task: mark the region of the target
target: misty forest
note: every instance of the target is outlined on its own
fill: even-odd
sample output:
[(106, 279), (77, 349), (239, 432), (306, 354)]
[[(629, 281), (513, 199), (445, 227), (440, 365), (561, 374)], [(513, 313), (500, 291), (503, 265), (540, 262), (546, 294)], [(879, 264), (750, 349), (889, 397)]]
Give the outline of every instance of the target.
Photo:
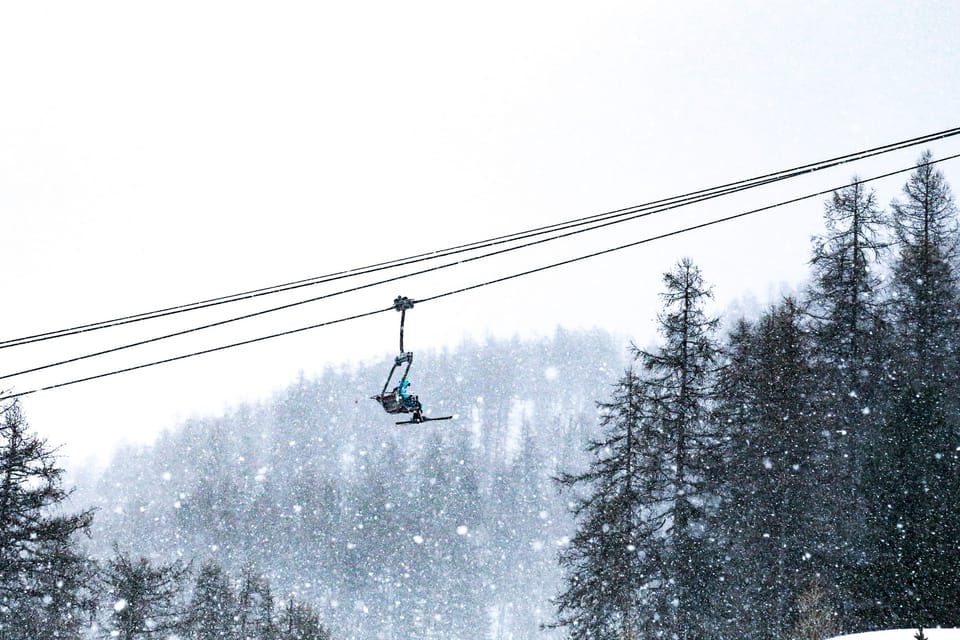
[(268, 399), (173, 426), (150, 445), (120, 449), (106, 468), (66, 474), (55, 447), (34, 431), (16, 401), (3, 405), (0, 436), (0, 638), (243, 640), (545, 639), (820, 640), (844, 633), (902, 627), (960, 627), (960, 225), (948, 182), (926, 152), (889, 204), (856, 178), (823, 202), (825, 231), (811, 243), (809, 280), (794, 293), (746, 313), (715, 315), (709, 278), (690, 258), (679, 258), (662, 276), (610, 273), (610, 296), (630, 296), (622, 285), (659, 287), (658, 336), (631, 343), (602, 330), (556, 330), (551, 337), (471, 340), (452, 350), (418, 352), (412, 380), (433, 415), (457, 414), (455, 420), (399, 426), (368, 398), (383, 384), (384, 363), (343, 366), (298, 381)]

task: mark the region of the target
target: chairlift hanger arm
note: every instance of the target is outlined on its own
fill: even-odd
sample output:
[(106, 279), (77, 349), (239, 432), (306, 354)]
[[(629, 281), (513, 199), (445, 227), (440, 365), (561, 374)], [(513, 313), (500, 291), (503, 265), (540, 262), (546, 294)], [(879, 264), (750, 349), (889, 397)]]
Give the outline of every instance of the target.
[[(453, 419), (453, 416), (430, 417), (423, 415), (423, 407), (416, 395), (408, 394), (405, 390), (409, 383), (407, 377), (413, 361), (413, 353), (404, 350), (404, 327), (406, 310), (414, 308), (414, 301), (404, 296), (398, 296), (394, 301), (394, 308), (401, 313), (400, 330), (400, 354), (395, 358), (380, 395), (371, 397), (379, 402), (386, 412), (390, 414), (408, 413), (413, 415), (410, 420), (397, 422), (396, 424), (417, 424), (428, 421)], [(398, 368), (405, 364), (406, 365), (396, 387), (391, 390), (391, 385)]]
[(404, 333), (405, 313), (407, 309), (412, 309), (414, 305), (414, 301), (404, 296), (398, 296), (394, 301), (394, 307), (396, 310), (401, 312), (400, 333), (400, 353), (405, 354), (403, 339)]

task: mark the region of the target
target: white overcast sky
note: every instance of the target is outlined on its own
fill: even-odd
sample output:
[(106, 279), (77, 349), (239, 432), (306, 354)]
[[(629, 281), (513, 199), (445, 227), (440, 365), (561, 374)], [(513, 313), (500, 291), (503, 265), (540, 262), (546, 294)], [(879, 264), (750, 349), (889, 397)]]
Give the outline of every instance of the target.
[[(306, 278), (641, 203), (960, 125), (960, 3), (949, 1), (528, 2), (214, 2), (124, 2), (5, 2), (0, 5), (0, 212), (3, 222), (4, 339)], [(408, 317), (407, 347), (416, 350), (456, 345), (465, 336), (550, 334), (555, 326), (602, 327), (642, 342), (650, 339), (662, 272), (686, 254), (701, 265), (722, 306), (750, 294), (762, 300), (804, 279), (811, 235), (819, 230), (823, 198), (733, 223), (418, 306)], [(396, 349), (397, 314), (393, 313), (27, 397), (23, 401), (30, 423), (76, 463), (123, 440), (143, 442), (177, 421), (267, 397), (296, 378), (339, 363), (389, 361)], [(2, 381), (3, 388), (18, 391), (381, 308), (400, 293), (416, 299), (644, 237), (657, 231), (844, 184), (849, 179), (913, 165), (917, 149), (656, 220), (648, 219), (512, 256), (372, 289), (105, 358)], [(1, 351), (4, 374), (344, 287), (340, 284), (250, 304)], [(882, 204), (897, 195), (902, 177), (875, 185)], [(939, 157), (960, 152), (960, 140), (930, 145)], [(959, 189), (960, 164), (951, 161), (942, 170)]]

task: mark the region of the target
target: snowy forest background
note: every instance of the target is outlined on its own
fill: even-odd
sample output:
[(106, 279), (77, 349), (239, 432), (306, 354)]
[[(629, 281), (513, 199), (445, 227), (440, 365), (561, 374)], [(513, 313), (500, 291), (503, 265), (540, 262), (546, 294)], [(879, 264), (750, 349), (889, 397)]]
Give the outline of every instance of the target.
[(105, 470), (74, 475), (77, 490), (68, 497), (55, 451), (32, 433), (16, 405), (6, 407), (0, 440), (0, 638), (358, 638), (683, 638), (822, 639), (836, 633), (895, 627), (960, 626), (960, 364), (956, 342), (960, 332), (960, 228), (949, 186), (927, 153), (889, 207), (856, 179), (824, 203), (827, 232), (813, 242), (808, 287), (748, 316), (712, 317), (708, 276), (684, 258), (659, 280), (612, 273), (610, 295), (629, 295), (622, 282), (658, 284), (664, 295), (657, 342), (634, 346), (602, 331), (557, 331), (548, 339), (470, 341), (449, 352), (417, 352), (412, 384), (433, 415), (457, 413), (458, 420), (396, 427), (368, 397), (381, 387), (389, 362), (328, 370), (316, 379), (303, 378), (269, 400), (175, 426), (150, 446), (121, 449)]

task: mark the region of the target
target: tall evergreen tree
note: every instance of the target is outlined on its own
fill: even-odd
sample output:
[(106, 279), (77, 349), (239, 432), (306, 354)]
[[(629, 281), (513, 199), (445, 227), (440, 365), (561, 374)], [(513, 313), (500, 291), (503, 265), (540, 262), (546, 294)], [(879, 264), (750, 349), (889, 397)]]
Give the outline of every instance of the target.
[[(848, 186), (833, 193), (824, 210), (826, 233), (815, 241), (811, 265), (813, 271), (807, 306), (815, 351), (816, 404), (820, 425), (830, 437), (824, 452), (831, 475), (828, 492), (821, 493), (820, 511), (826, 512), (833, 529), (831, 556), (822, 568), (832, 584), (845, 585), (850, 569), (863, 561), (864, 505), (860, 488), (865, 453), (876, 439), (885, 396), (885, 349), (889, 347), (886, 318), (883, 312), (881, 262), (888, 246), (888, 219), (876, 204), (876, 195), (855, 178)], [(851, 599), (841, 595), (841, 603)]]
[(899, 255), (895, 264), (892, 303), (898, 351), (889, 373), (892, 383), (891, 401), (881, 424), (881, 432), (866, 462), (864, 495), (868, 502), (868, 528), (873, 544), (873, 560), (862, 574), (863, 601), (872, 605), (863, 612), (866, 623), (875, 626), (960, 626), (960, 574), (954, 569), (960, 562), (960, 460), (956, 449), (960, 425), (957, 414), (960, 383), (957, 356), (959, 286), (955, 264), (960, 236), (953, 199), (946, 181), (925, 152), (903, 189), (903, 200), (892, 203)]
[(811, 329), (815, 336), (820, 374), (823, 381), (820, 402), (823, 413), (831, 418), (829, 426), (842, 449), (855, 466), (850, 471), (851, 486), (855, 484), (858, 472), (856, 465), (862, 449), (872, 435), (870, 416), (876, 413), (876, 396), (882, 385), (882, 357), (878, 356), (884, 324), (880, 293), (883, 280), (880, 273), (881, 258), (887, 246), (884, 232), (888, 221), (877, 205), (875, 195), (855, 178), (849, 186), (834, 193), (824, 207), (826, 234), (816, 240), (811, 260), (813, 280), (807, 307), (811, 317)]
[(92, 510), (66, 515), (60, 512), (69, 493), (62, 488), (62, 469), (57, 466), (54, 454), (43, 440), (31, 433), (17, 402), (3, 407), (0, 425), (0, 637), (12, 640), (43, 637), (51, 638), (70, 637), (85, 620), (92, 605), (87, 585), (82, 580), (89, 576), (88, 565), (76, 546), (75, 534), (88, 531), (92, 521)]
[(240, 640), (273, 640), (275, 631), (274, 604), (269, 580), (248, 564), (241, 571), (240, 582), (237, 600), (237, 627)]
[(850, 185), (833, 193), (825, 206), (824, 215), (826, 234), (815, 241), (811, 262), (813, 279), (808, 309), (813, 318), (813, 327), (823, 356), (838, 373), (847, 391), (857, 391), (870, 384), (877, 373), (870, 368), (874, 333), (881, 318), (878, 295), (883, 280), (879, 272), (882, 256), (888, 245), (884, 237), (888, 221), (877, 205), (875, 193), (869, 190), (855, 177)]
[(957, 211), (950, 188), (941, 172), (932, 163), (932, 155), (926, 151), (903, 189), (903, 200), (896, 200), (891, 204), (899, 254), (894, 268), (893, 307), (897, 329), (896, 335), (901, 354), (899, 378), (911, 377), (916, 387), (941, 388), (956, 375), (958, 330), (960, 326), (957, 312), (959, 283), (956, 269), (960, 240)]
[(285, 640), (331, 640), (330, 631), (322, 624), (319, 614), (307, 604), (291, 598), (280, 609), (278, 621), (278, 626), (281, 636)]
[(652, 442), (664, 442), (664, 435), (653, 422), (653, 399), (644, 383), (632, 370), (628, 370), (617, 386), (612, 401), (602, 406), (605, 437), (590, 442), (587, 448), (593, 457), (589, 470), (580, 474), (563, 474), (557, 478), (561, 486), (571, 490), (584, 486), (587, 493), (573, 500), (573, 514), (578, 522), (577, 531), (566, 548), (561, 551), (559, 560), (566, 573), (566, 588), (555, 600), (558, 616), (554, 626), (568, 627), (571, 639), (609, 640), (641, 637), (671, 597), (663, 581), (662, 552), (657, 539), (667, 527), (667, 510), (660, 504), (671, 482)]
[(824, 440), (813, 402), (815, 383), (811, 370), (811, 340), (802, 326), (803, 311), (790, 298), (761, 317), (754, 327), (742, 322), (731, 337), (727, 368), (723, 371), (718, 414), (726, 435), (723, 462), (715, 476), (723, 492), (718, 518), (719, 534), (728, 553), (723, 566), (724, 584), (722, 606), (727, 634), (754, 638), (780, 639), (792, 623), (792, 607), (806, 574), (827, 564), (823, 551), (830, 539), (820, 486), (826, 486), (822, 456)]
[(193, 595), (182, 628), (192, 640), (240, 640), (238, 627), (239, 615), (236, 597), (231, 587), (229, 578), (220, 564), (214, 561), (208, 561), (202, 565), (195, 581)]
[(560, 476), (564, 486), (588, 486), (590, 493), (575, 503), (574, 513), (579, 521), (578, 531), (559, 560), (567, 570), (567, 588), (557, 599), (558, 625), (569, 627), (573, 638), (700, 637), (705, 629), (704, 611), (708, 598), (707, 583), (712, 573), (706, 531), (707, 508), (712, 499), (705, 487), (716, 446), (716, 433), (710, 421), (720, 349), (713, 335), (717, 322), (707, 317), (703, 306), (711, 294), (704, 284), (700, 270), (687, 258), (665, 275), (664, 309), (658, 318), (663, 344), (655, 353), (633, 348), (643, 370), (642, 376), (629, 372), (621, 381), (612, 402), (605, 407), (606, 437), (589, 445), (594, 458), (589, 470), (583, 474)]
[(671, 585), (674, 597), (664, 619), (670, 634), (681, 640), (698, 637), (705, 632), (709, 597), (708, 585), (713, 572), (707, 506), (715, 500), (708, 483), (717, 450), (719, 434), (712, 419), (721, 349), (715, 335), (718, 320), (707, 316), (704, 305), (713, 295), (703, 280), (700, 270), (688, 259), (682, 259), (673, 270), (664, 275), (665, 291), (660, 295), (665, 305), (657, 320), (663, 343), (654, 353), (634, 348), (635, 355), (645, 369), (645, 378), (655, 397), (654, 423), (667, 439), (666, 446), (659, 454), (670, 477), (669, 491), (661, 498), (670, 518), (663, 569), (665, 582)]
[(189, 569), (178, 561), (167, 564), (155, 564), (145, 557), (135, 560), (114, 546), (114, 556), (107, 561), (103, 573), (106, 600), (103, 608), (109, 617), (104, 624), (112, 636), (125, 640), (137, 640), (154, 637), (164, 637), (182, 626), (183, 616), (181, 593)]

